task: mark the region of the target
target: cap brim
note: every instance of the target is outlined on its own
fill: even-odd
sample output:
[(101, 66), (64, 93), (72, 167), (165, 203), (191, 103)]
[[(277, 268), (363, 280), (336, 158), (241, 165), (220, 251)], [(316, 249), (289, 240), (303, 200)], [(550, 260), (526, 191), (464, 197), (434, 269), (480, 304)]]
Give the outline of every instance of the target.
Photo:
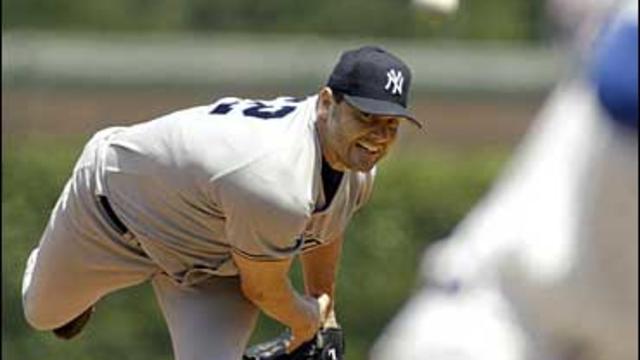
[(375, 115), (396, 116), (406, 118), (420, 128), (424, 125), (413, 117), (413, 115), (409, 113), (407, 109), (396, 103), (380, 100), (344, 94), (345, 100), (351, 105), (363, 112)]

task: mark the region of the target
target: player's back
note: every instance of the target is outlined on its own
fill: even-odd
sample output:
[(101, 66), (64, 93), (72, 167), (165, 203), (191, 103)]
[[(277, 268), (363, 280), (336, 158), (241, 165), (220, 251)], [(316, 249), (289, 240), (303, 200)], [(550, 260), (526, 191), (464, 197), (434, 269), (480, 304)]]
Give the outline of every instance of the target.
[(104, 191), (113, 202), (113, 206), (135, 233), (161, 241), (164, 245), (177, 251), (191, 253), (204, 261), (228, 250), (228, 214), (223, 203), (231, 191), (243, 193), (245, 197), (258, 198), (276, 212), (282, 209), (282, 221), (298, 222), (309, 216), (313, 208), (313, 171), (318, 149), (314, 133), (315, 97), (306, 99), (280, 98), (270, 101), (261, 101), (232, 98), (224, 98), (211, 105), (195, 107), (175, 112), (150, 121), (122, 129), (113, 135), (105, 155), (102, 175)]
[(290, 143), (292, 132), (299, 131), (309, 125), (306, 119), (298, 119), (306, 114), (307, 103), (290, 98), (281, 98), (271, 101), (260, 101), (235, 98), (224, 98), (211, 105), (199, 106), (174, 112), (150, 121), (126, 128), (114, 137), (111, 145), (127, 152), (129, 156), (106, 170), (136, 174), (153, 174), (157, 176), (168, 170), (173, 177), (177, 170), (187, 172), (190, 176), (197, 175), (219, 177), (225, 173), (279, 148), (300, 145), (299, 141)]

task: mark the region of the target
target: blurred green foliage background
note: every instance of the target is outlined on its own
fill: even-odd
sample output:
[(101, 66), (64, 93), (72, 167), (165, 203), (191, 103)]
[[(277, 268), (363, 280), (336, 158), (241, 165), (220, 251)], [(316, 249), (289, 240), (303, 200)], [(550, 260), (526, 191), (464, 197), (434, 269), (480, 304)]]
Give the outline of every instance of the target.
[(182, 1), (160, 0), (84, 0), (3, 0), (3, 30), (27, 29), (49, 29), (71, 31), (152, 32), (198, 31), (318, 34), (335, 37), (344, 36), (457, 39), (464, 40), (499, 40), (536, 41), (542, 39), (545, 33), (544, 1), (514, 0), (475, 0), (461, 1), (459, 10), (452, 19), (444, 21), (441, 17), (416, 11), (410, 4), (410, 0), (328, 0), (318, 1), (272, 0), (268, 1), (254, 0), (188, 0)]

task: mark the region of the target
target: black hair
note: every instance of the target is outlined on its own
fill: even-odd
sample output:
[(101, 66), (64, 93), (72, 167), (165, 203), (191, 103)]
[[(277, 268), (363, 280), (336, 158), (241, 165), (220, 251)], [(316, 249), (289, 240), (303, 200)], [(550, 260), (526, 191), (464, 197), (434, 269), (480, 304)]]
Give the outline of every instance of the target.
[(341, 92), (332, 88), (331, 89), (333, 98), (337, 104), (339, 104), (343, 101), (344, 97), (344, 94)]

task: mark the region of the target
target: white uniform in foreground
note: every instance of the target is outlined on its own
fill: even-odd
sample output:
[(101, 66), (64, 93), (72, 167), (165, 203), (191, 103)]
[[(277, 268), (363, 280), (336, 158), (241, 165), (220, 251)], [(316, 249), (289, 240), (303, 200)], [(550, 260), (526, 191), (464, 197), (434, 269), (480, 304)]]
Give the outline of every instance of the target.
[[(502, 360), (630, 360), (638, 357), (638, 164), (637, 121), (637, 47), (635, 49), (635, 116), (620, 111), (618, 98), (634, 99), (620, 90), (613, 97), (613, 104), (598, 81), (596, 86), (583, 77), (563, 82), (553, 93), (506, 171), (489, 194), (462, 222), (451, 237), (431, 248), (425, 257), (422, 272), (425, 284), (386, 329), (371, 353), (373, 359)], [(617, 71), (633, 79), (633, 69), (617, 67)], [(637, 40), (637, 14), (635, 28)]]

